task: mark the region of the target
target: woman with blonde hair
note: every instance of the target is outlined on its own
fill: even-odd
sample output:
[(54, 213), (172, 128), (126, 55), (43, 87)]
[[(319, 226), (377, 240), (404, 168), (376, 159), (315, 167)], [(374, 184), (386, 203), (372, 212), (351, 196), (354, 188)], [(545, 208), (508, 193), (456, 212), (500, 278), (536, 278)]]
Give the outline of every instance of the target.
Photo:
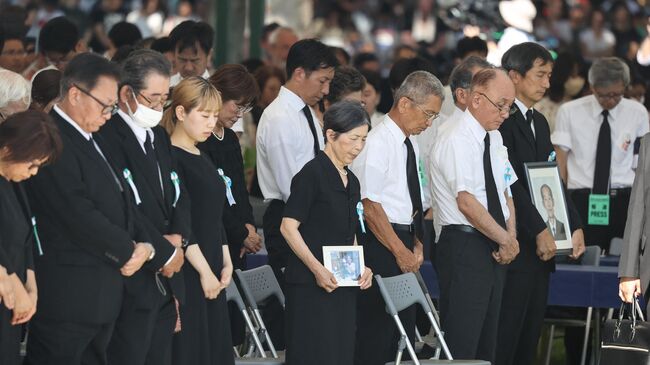
[(180, 307), (181, 330), (174, 338), (173, 359), (174, 364), (207, 364), (234, 365), (234, 359), (225, 289), (230, 283), (232, 276), (232, 265), (225, 231), (222, 223), (223, 209), (226, 202), (227, 187), (223, 176), (207, 157), (197, 148), (197, 144), (206, 140), (212, 132), (222, 105), (220, 94), (209, 82), (199, 77), (190, 77), (180, 82), (173, 90), (171, 104), (164, 113), (162, 124), (170, 134), (178, 168), (177, 174), (187, 191), (191, 207), (192, 235), (186, 250), (186, 262), (183, 269), (186, 288), (185, 304)]

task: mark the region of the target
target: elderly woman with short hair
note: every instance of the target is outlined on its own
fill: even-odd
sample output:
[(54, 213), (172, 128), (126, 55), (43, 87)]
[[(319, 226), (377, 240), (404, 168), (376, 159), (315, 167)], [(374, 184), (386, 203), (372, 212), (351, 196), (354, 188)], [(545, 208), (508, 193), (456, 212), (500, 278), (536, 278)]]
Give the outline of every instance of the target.
[(31, 86), (29, 82), (19, 74), (8, 70), (0, 70), (0, 80), (3, 80), (3, 85), (0, 89), (0, 123), (7, 119), (10, 115), (27, 110), (31, 101)]

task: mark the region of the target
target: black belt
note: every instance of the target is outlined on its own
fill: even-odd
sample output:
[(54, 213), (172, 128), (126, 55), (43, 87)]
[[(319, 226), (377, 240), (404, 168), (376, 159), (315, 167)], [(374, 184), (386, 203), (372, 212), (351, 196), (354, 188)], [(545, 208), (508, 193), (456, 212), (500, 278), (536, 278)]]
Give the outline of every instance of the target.
[(391, 223), (391, 225), (395, 231), (400, 231), (404, 232), (413, 233), (415, 232), (415, 225), (413, 224), (403, 224)]
[(480, 231), (473, 227), (468, 225), (454, 224), (450, 225), (446, 225), (441, 228), (444, 229), (449, 229), (459, 231), (466, 233), (474, 234), (479, 235), (482, 237), (485, 237)]
[[(627, 193), (631, 193), (631, 187), (626, 187), (622, 188), (610, 188), (609, 190), (609, 194), (611, 197), (615, 197), (620, 194)], [(568, 190), (569, 193), (590, 194), (592, 193), (592, 189), (586, 188), (582, 188), (584, 189), (572, 189)]]

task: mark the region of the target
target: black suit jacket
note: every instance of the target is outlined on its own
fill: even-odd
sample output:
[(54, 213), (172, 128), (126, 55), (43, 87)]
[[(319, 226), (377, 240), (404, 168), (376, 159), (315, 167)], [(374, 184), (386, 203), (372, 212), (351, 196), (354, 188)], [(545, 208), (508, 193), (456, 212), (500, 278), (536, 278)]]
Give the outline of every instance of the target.
[[(170, 234), (179, 234), (186, 238), (190, 238), (190, 216), (188, 200), (183, 189), (180, 190), (180, 196), (174, 208), (175, 189), (171, 179), (171, 173), (175, 170), (176, 163), (171, 152), (171, 142), (165, 130), (161, 127), (153, 128), (154, 136), (154, 148), (160, 171), (153, 170), (147, 162), (145, 154), (131, 127), (117, 113), (97, 132), (106, 142), (121, 172), (128, 167), (141, 201), (138, 207), (142, 215), (146, 218), (160, 267), (155, 268), (160, 269), (173, 254), (175, 248), (161, 235)], [(138, 294), (140, 299), (139, 303), (145, 308), (154, 303), (150, 298), (159, 294), (155, 280), (155, 274), (149, 271), (140, 271), (127, 280), (127, 289), (134, 294)], [(184, 296), (184, 284), (181, 272), (177, 274), (169, 281), (176, 296), (182, 303)]]
[[(37, 317), (93, 324), (110, 323), (116, 319), (121, 308), (124, 280), (119, 270), (130, 258), (134, 249), (134, 242), (150, 242), (149, 235), (132, 201), (132, 195), (127, 183), (117, 168), (112, 165), (115, 175), (111, 173), (107, 163), (88, 140), (54, 110), (50, 113), (60, 131), (63, 144), (63, 153), (53, 164), (46, 166), (34, 177), (28, 181), (27, 188), (31, 206), (36, 216), (44, 255), (36, 258), (35, 262), (39, 292)], [(114, 161), (100, 136), (93, 136), (110, 165)]]
[[(499, 130), (502, 135), (504, 144), (508, 149), (509, 160), (519, 180), (511, 188), (515, 206), (518, 238), (520, 246), (520, 254), (510, 265), (511, 269), (526, 271), (541, 269), (554, 270), (554, 261), (544, 262), (536, 256), (536, 236), (547, 227), (545, 222), (532, 202), (527, 179), (523, 163), (532, 162), (541, 162), (548, 161), (548, 157), (554, 149), (550, 139), (550, 130), (546, 118), (540, 113), (534, 110), (533, 115), (533, 121), (535, 128), (535, 136), (532, 131), (524, 116), (517, 106), (513, 106), (517, 111), (504, 121)], [(580, 218), (571, 200), (567, 198), (571, 228), (575, 230), (581, 227)]]

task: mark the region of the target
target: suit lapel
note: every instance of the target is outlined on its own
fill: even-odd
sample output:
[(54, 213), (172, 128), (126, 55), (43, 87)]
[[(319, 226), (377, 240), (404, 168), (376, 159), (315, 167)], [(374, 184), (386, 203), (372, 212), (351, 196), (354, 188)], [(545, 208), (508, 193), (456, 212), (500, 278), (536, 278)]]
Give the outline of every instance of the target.
[(526, 140), (534, 151), (536, 150), (536, 145), (535, 138), (529, 124), (527, 122), (524, 115), (520, 112), (522, 111), (517, 107), (517, 111), (515, 114), (515, 123), (521, 132), (524, 136)]
[(167, 147), (163, 145), (162, 137), (156, 136), (156, 141), (158, 141), (155, 151), (160, 170), (160, 175), (162, 182), (162, 187), (164, 191), (164, 199), (161, 195), (161, 203), (162, 201), (165, 209), (169, 214), (172, 209), (173, 200), (175, 196), (171, 181), (171, 165), (170, 154), (162, 152)]
[(533, 122), (535, 126), (536, 136), (536, 161), (548, 161), (549, 155), (553, 149), (552, 144), (550, 144), (550, 132), (549, 128), (548, 123), (543, 115), (534, 109), (533, 114)]
[[(163, 199), (158, 172), (153, 169), (146, 160), (146, 156), (140, 145), (140, 143), (131, 129), (122, 118), (118, 116), (119, 120), (115, 120), (118, 133), (124, 138), (124, 147), (126, 154), (126, 158), (130, 161), (129, 165), (133, 166), (135, 171), (131, 171), (134, 175), (134, 179), (144, 176), (145, 183), (153, 190), (156, 200), (163, 210), (166, 211)], [(136, 171), (141, 174), (136, 175)]]

